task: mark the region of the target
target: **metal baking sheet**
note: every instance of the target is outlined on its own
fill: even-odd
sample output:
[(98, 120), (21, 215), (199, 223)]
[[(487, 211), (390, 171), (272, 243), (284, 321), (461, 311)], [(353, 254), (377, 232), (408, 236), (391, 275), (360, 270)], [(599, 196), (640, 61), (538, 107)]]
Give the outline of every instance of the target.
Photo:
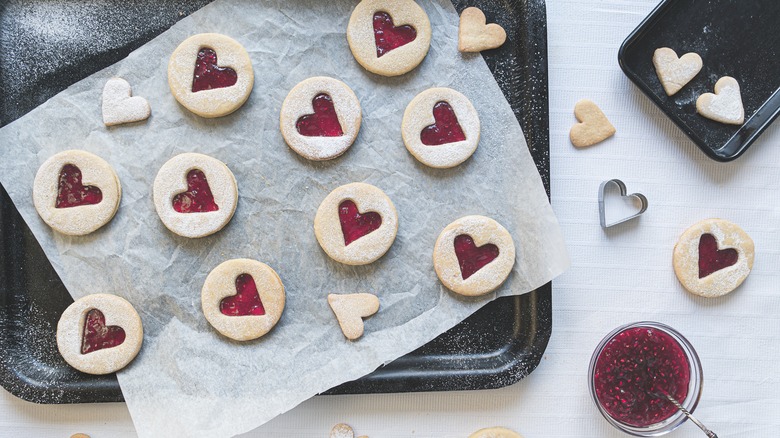
[[(718, 161), (730, 161), (740, 157), (780, 113), (780, 33), (777, 28), (780, 21), (780, 3), (776, 0), (664, 0), (623, 43), (618, 58), (624, 72), (707, 156)], [(732, 76), (739, 82), (745, 113), (745, 123), (741, 126), (722, 124), (696, 114), (695, 102), (699, 95), (707, 92), (712, 93), (715, 83), (721, 76)], [(703, 70), (680, 91), (671, 97), (666, 95), (656, 74), (652, 61), (654, 51), (661, 47), (671, 47), (679, 56), (688, 52), (697, 52), (703, 59)]]
[[(0, 5), (0, 46), (5, 54), (0, 60), (0, 127), (10, 123), (77, 81), (116, 62), (181, 19), (209, 2), (205, 1), (148, 0), (51, 2), (46, 0), (12, 0)], [(66, 364), (56, 351), (55, 324), (72, 299), (6, 193), (0, 185), (0, 385), (22, 399), (39, 403), (76, 403), (122, 401), (122, 394), (115, 375), (93, 376), (78, 372)], [(496, 300), (430, 343), (360, 379), (331, 389), (327, 394), (439, 391), (496, 388), (516, 383), (536, 368), (548, 343), (552, 327), (551, 284), (530, 293)], [(549, 119), (548, 115), (546, 13), (544, 0), (476, 1), (453, 0), (457, 10), (476, 5), (508, 31), (508, 41), (502, 48), (482, 53), (520, 123), (549, 196)]]

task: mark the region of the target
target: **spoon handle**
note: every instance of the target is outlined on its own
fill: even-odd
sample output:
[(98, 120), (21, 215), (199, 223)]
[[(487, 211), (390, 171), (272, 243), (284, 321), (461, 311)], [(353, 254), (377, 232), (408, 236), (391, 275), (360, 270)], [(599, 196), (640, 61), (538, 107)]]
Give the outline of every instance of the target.
[(686, 409), (675, 399), (669, 394), (665, 394), (666, 398), (674, 405), (708, 436), (710, 438), (718, 438), (716, 434), (705, 426), (698, 420)]

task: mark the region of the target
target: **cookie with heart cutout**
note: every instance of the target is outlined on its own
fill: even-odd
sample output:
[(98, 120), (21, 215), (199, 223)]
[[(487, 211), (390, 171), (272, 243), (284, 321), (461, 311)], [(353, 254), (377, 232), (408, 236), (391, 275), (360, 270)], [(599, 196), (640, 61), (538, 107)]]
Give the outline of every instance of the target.
[(468, 296), (480, 296), (491, 292), (500, 286), (508, 277), (515, 263), (515, 248), (513, 240), (509, 232), (495, 220), (484, 216), (473, 215), (463, 217), (449, 224), (440, 234), (434, 246), (433, 257), (434, 269), (443, 285), (457, 294)]
[(394, 242), (398, 227), (398, 214), (392, 202), (383, 191), (372, 185), (364, 183), (350, 183), (335, 189), (322, 201), (315, 215), (314, 228), (316, 238), (323, 250), (335, 261), (349, 265), (364, 265), (374, 262), (386, 253)]
[(103, 121), (106, 126), (111, 126), (142, 121), (147, 119), (151, 114), (151, 109), (147, 100), (140, 96), (132, 96), (132, 92), (130, 84), (125, 80), (121, 78), (110, 78), (104, 86), (102, 97), (102, 111)]
[(469, 436), (469, 438), (523, 438), (521, 435), (514, 431), (507, 428), (501, 427), (491, 427), (478, 430)]
[(238, 190), (234, 175), (224, 163), (206, 155), (194, 153), (185, 153), (173, 157), (160, 168), (153, 184), (153, 201), (158, 215), (165, 226), (174, 233), (183, 237), (196, 238), (207, 236), (215, 233), (222, 229), (232, 218), (238, 203)]
[(250, 259), (234, 259), (223, 262), (210, 272), (202, 288), (201, 299), (202, 310), (207, 320), (220, 334), (237, 341), (246, 341), (256, 339), (268, 333), (280, 321), (285, 305), (285, 290), (279, 275), (266, 264)]
[(734, 223), (721, 219), (706, 219), (695, 224), (686, 230), (680, 237), (674, 248), (673, 255), (673, 265), (676, 276), (685, 289), (696, 295), (709, 298), (726, 295), (738, 287), (747, 277), (752, 269), (755, 253), (754, 242), (747, 233)]
[(717, 81), (714, 87), (715, 93), (705, 93), (699, 96), (696, 102), (696, 110), (702, 116), (721, 123), (728, 124), (741, 125), (744, 121), (745, 114), (741, 96), (740, 87), (738, 82), (734, 77), (724, 76)]
[(691, 52), (679, 57), (673, 49), (666, 47), (655, 49), (653, 59), (653, 63), (658, 77), (667, 95), (671, 96), (675, 94), (693, 79), (701, 70), (703, 66), (702, 58), (697, 53)]
[(253, 89), (254, 75), (250, 58), (244, 47), (232, 38), (217, 33), (204, 33), (189, 37), (176, 48), (171, 56), (168, 66), (168, 83), (173, 95), (179, 103), (190, 111), (204, 118), (222, 117), (235, 111), (245, 103)]
[(478, 145), (480, 137), (480, 121), (477, 111), (467, 97), (455, 90), (448, 88), (431, 88), (420, 93), (410, 102), (404, 113), (401, 129), (404, 143), (408, 151), (421, 163), (434, 168), (449, 168), (457, 166), (472, 156)]
[(504, 44), (507, 36), (505, 30), (499, 25), (495, 23), (487, 24), (486, 17), (481, 9), (474, 7), (468, 7), (461, 13), (459, 25), (458, 42), (458, 49), (462, 52), (479, 52), (497, 48)]
[(68, 150), (56, 154), (45, 161), (39, 168), (33, 183), (33, 200), (36, 210), (45, 223), (57, 232), (68, 235), (80, 236), (92, 233), (110, 221), (118, 210), (121, 198), (121, 185), (113, 168), (103, 159), (88, 152), (77, 150)]
[(128, 301), (118, 296), (107, 294), (93, 294), (78, 299), (63, 312), (57, 326), (57, 344), (60, 354), (67, 363), (81, 372), (97, 375), (108, 374), (122, 369), (134, 359), (140, 350), (143, 340), (143, 329), (141, 320), (134, 308)]
[(352, 53), (358, 63), (370, 72), (384, 76), (397, 76), (407, 73), (419, 65), (428, 53), (431, 39), (431, 26), (427, 14), (414, 0), (361, 0), (352, 12), (347, 29), (347, 40)]
[(280, 116), (280, 129), (283, 137), (290, 148), (303, 157), (311, 160), (320, 161), (336, 158), (346, 152), (354, 142), (360, 129), (362, 114), (359, 100), (351, 88), (341, 81), (328, 77), (312, 77), (299, 83), (289, 92), (282, 105)]
[(362, 336), (364, 332), (364, 324), (363, 319), (374, 315), (379, 309), (380, 304), (379, 300), (375, 295), (367, 293), (357, 293), (353, 294), (329, 294), (327, 300), (336, 317), (344, 335), (348, 339), (352, 341), (356, 340)]
[(598, 106), (593, 101), (586, 99), (582, 99), (575, 104), (574, 112), (575, 116), (579, 123), (575, 124), (570, 131), (570, 139), (572, 144), (576, 147), (580, 148), (594, 145), (603, 141), (615, 134), (616, 130)]

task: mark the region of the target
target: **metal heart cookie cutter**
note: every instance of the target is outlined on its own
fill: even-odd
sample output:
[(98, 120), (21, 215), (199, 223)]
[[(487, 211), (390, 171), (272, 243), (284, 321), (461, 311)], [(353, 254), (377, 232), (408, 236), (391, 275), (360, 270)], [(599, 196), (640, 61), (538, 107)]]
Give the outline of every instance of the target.
[[(635, 193), (628, 195), (626, 186), (620, 179), (612, 179), (607, 181), (602, 182), (599, 189), (599, 203), (600, 223), (603, 228), (607, 228), (630, 220), (638, 217), (646, 211), (648, 207), (648, 200), (642, 193)], [(619, 190), (621, 197), (634, 198), (639, 199), (641, 207), (639, 211), (629, 216), (617, 220), (613, 222), (607, 223), (606, 217), (605, 194), (606, 190), (609, 185), (615, 185)]]

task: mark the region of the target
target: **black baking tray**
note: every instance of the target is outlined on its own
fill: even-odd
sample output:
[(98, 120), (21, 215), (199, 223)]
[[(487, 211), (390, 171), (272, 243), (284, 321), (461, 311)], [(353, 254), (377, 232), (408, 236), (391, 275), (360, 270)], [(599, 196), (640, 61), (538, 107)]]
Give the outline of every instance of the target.
[[(664, 0), (655, 9), (628, 37), (620, 48), (618, 60), (625, 74), (709, 157), (718, 161), (731, 161), (742, 155), (780, 113), (780, 0)], [(695, 105), (697, 97), (706, 92), (712, 93), (715, 84), (721, 76), (732, 76), (739, 82), (745, 111), (745, 123), (741, 126), (722, 124), (697, 115)], [(679, 56), (688, 52), (697, 52), (703, 59), (703, 70), (680, 91), (671, 97), (666, 95), (655, 72), (652, 60), (654, 51), (661, 47), (671, 47)]]
[[(209, 1), (142, 0), (53, 2), (46, 0), (25, 0), (0, 3), (0, 90), (0, 125), (5, 126), (77, 81), (117, 61)], [(0, 185), (0, 384), (13, 394), (25, 400), (40, 403), (74, 403), (123, 401), (122, 394), (115, 375), (97, 376), (83, 374), (68, 366), (56, 351), (55, 324), (72, 299), (5, 191)], [(496, 388), (516, 383), (536, 368), (547, 345), (552, 329), (551, 287), (550, 283), (528, 294), (497, 299), (428, 344), (362, 378), (329, 390), (326, 394), (439, 391)], [(484, 9), (490, 21), (499, 22), (508, 32), (508, 41), (502, 48), (482, 53), (519, 120), (549, 197), (549, 141), (546, 10), (544, 0), (453, 1), (459, 11), (470, 5)], [(83, 25), (79, 33), (63, 26)], [(71, 36), (63, 42), (63, 33)]]

